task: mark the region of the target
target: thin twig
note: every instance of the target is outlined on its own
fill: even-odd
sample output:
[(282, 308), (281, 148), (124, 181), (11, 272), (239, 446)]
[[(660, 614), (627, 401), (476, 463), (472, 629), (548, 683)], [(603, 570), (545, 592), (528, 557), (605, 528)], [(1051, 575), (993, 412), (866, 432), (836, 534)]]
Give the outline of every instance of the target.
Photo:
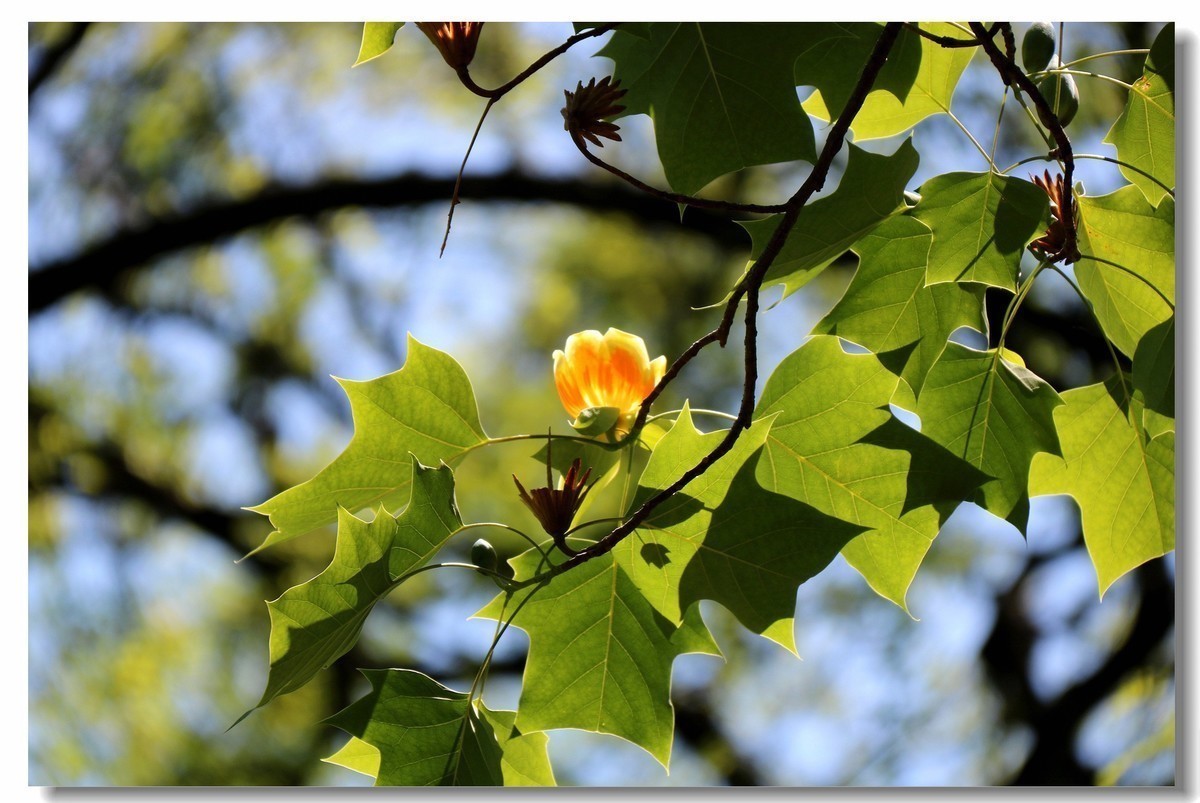
[(459, 202), (459, 194), (466, 165), (487, 114), (498, 99), (493, 98), (488, 100), (478, 121), (456, 177), (449, 208), (445, 233), (439, 252), (439, 258), (444, 254), (451, 228), (455, 208)]
[(572, 136), (572, 140), (578, 149), (589, 161), (639, 190), (662, 200), (697, 208), (710, 209), (733, 212), (741, 212), (770, 214), (783, 212), (786, 208), (786, 203), (766, 205), (762, 204), (749, 204), (713, 199), (705, 199), (694, 196), (660, 190), (649, 185), (620, 169), (604, 161), (590, 151), (582, 137)]
[[(672, 376), (708, 342), (723, 341), (728, 332), (726, 322), (731, 321), (742, 296), (746, 298), (745, 372), (742, 396), (737, 417), (718, 445), (674, 482), (648, 499), (621, 524), (600, 540), (539, 577), (531, 578), (527, 583), (541, 581), (608, 552), (640, 526), (657, 507), (707, 470), (731, 449), (742, 432), (750, 426), (755, 402), (755, 387), (757, 380), (757, 320), (759, 293), (764, 277), (778, 255), (807, 202), (823, 187), (834, 158), (841, 149), (852, 121), (859, 111), (902, 30), (902, 23), (890, 22), (885, 26), (841, 114), (831, 128), (819, 157), (807, 179), (787, 203), (787, 209), (759, 258), (743, 278), (727, 303), (721, 325), (697, 342), (675, 361), (667, 373)], [(641, 406), (635, 428), (643, 424), (648, 414), (650, 397)], [(655, 390), (660, 391), (667, 380), (665, 375)]]

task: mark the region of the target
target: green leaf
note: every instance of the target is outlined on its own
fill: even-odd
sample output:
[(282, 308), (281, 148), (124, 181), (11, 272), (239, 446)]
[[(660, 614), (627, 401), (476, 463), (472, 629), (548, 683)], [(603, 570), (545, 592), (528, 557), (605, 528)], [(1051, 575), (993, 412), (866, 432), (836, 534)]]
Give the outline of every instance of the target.
[(1153, 430), (1154, 436), (1168, 429), (1174, 432), (1175, 401), (1175, 317), (1173, 313), (1168, 320), (1152, 328), (1139, 342), (1132, 364), (1132, 384), (1146, 408), (1144, 419), (1147, 430)]
[[(948, 112), (956, 85), (975, 52), (972, 48), (944, 48), (906, 29), (901, 34), (878, 80), (852, 123), (851, 129), (857, 142), (899, 134), (932, 115)], [(821, 120), (832, 120), (825, 98), (827, 92), (817, 91), (803, 103), (805, 111)], [(842, 84), (834, 101), (834, 115), (840, 113), (858, 75), (842, 69)], [(963, 37), (962, 31), (950, 24), (923, 22), (918, 26), (933, 34)], [(829, 53), (832, 63), (838, 64), (841, 53)]]
[[(765, 490), (753, 476), (772, 422), (762, 419), (741, 435), (730, 452), (654, 511), (644, 525), (614, 549), (616, 560), (659, 613), (674, 623), (682, 623), (684, 613), (701, 599), (713, 599), (734, 613), (743, 625), (795, 652), (793, 621), (798, 586), (825, 568), (837, 555), (840, 549), (864, 528), (834, 519), (800, 502)], [(633, 508), (678, 479), (723, 439), (725, 430), (704, 434), (695, 428), (687, 407), (654, 451), (641, 479)]]
[(1175, 432), (1166, 432), (1148, 440), (1141, 431), (1142, 409), (1136, 401), (1126, 402), (1120, 376), (1113, 376), (1107, 383), (1090, 385), (1062, 393), (1064, 405), (1055, 410), (1054, 418), (1062, 448), (1062, 458), (1042, 454), (1034, 461), (1030, 487), (1033, 494), (1069, 494), (1080, 507), (1085, 542), (1095, 567), (1101, 596), (1121, 576), (1142, 563), (1170, 552), (1175, 546), (1174, 486)]
[(994, 479), (980, 486), (975, 501), (994, 515), (1008, 520), (1024, 534), (1029, 514), (1028, 481), (1030, 464), (1036, 452), (1060, 453), (1052, 412), (1063, 401), (1049, 384), (1021, 365), (1011, 363), (995, 350), (979, 351), (950, 342), (928, 374), (916, 408), (922, 422), (922, 432)]
[(1044, 192), (1030, 182), (993, 173), (960, 173), (942, 174), (925, 182), (920, 189), (921, 199), (912, 213), (932, 230), (934, 237), (927, 270), (927, 283), (952, 282), (975, 282), (1015, 291), (1021, 257), (1026, 245), (1043, 231), (1048, 223), (1048, 199)]
[(349, 398), (356, 433), (344, 451), (314, 477), (249, 510), (267, 515), (276, 529), (250, 554), (301, 535), (337, 519), (339, 506), (353, 512), (380, 503), (396, 507), (407, 500), (412, 476), (409, 453), (427, 465), (443, 461), (450, 463), (488, 440), (479, 421), (474, 392), (461, 366), (450, 356), (419, 342), (409, 335), (407, 364), (396, 372), (364, 382), (337, 379)]
[(835, 337), (815, 336), (785, 359), (766, 382), (755, 416), (756, 420), (777, 414), (756, 471), (764, 488), (795, 498), (827, 514), (868, 529), (844, 547), (843, 554), (877, 592), (906, 610), (905, 596), (914, 575), (945, 519), (987, 479), (980, 471), (894, 417), (887, 408), (898, 381), (873, 354), (847, 355)]
[(479, 708), (483, 718), (489, 722), (502, 752), (501, 769), (505, 786), (556, 786), (547, 750), (548, 736), (540, 732), (522, 733), (515, 725), (516, 711), (492, 711), (480, 703)]
[(963, 326), (986, 332), (983, 314), (984, 287), (974, 284), (943, 283), (926, 286), (926, 265), (933, 237), (927, 226), (910, 215), (891, 217), (856, 244), (854, 250), (860, 257), (859, 267), (841, 299), (813, 330), (813, 334), (834, 334), (858, 344), (876, 353), (883, 364), (903, 378), (914, 394), (919, 394), (926, 375), (954, 331)]
[[(1175, 110), (1173, 93), (1175, 80), (1175, 23), (1168, 23), (1157, 36), (1146, 59), (1143, 77), (1135, 81), (1129, 92), (1126, 108), (1107, 134), (1104, 141), (1115, 146), (1119, 159), (1149, 174), (1171, 188), (1175, 188)], [(1163, 187), (1140, 173), (1122, 166), (1121, 173), (1140, 190), (1152, 205), (1157, 206), (1167, 194)]]
[[(525, 732), (572, 728), (615, 735), (644, 748), (666, 768), (671, 750), (674, 714), (669, 695), (672, 661), (684, 652), (716, 652), (715, 646), (696, 613), (679, 628), (654, 609), (609, 552), (556, 575), (546, 581), (517, 590), (507, 602), (501, 594), (477, 615), (495, 619), (517, 610), (512, 624), (528, 632), (530, 644), (516, 724)], [(535, 549), (510, 560), (518, 582), (547, 570)]]
[(599, 54), (615, 61), (614, 75), (628, 92), (623, 99), (626, 114), (650, 114), (654, 120), (658, 152), (669, 184), (678, 192), (693, 194), (718, 176), (749, 166), (801, 159), (812, 162), (816, 157), (812, 127), (797, 98), (792, 69), (798, 55), (811, 45), (813, 30), (806, 25), (779, 23), (651, 23), (649, 40), (618, 28)]
[[(372, 685), (370, 693), (326, 720), (378, 751), (377, 785), (431, 786), (528, 785), (553, 784), (544, 734), (522, 735), (512, 727), (513, 712), (493, 712), (472, 703), (466, 694), (452, 690), (422, 674), (411, 670), (391, 669), (383, 670), (360, 670)], [(364, 748), (355, 746), (349, 759), (358, 772), (370, 767), (371, 759)], [(341, 751), (330, 759), (341, 757)]]
[(1156, 208), (1150, 206), (1137, 188), (1126, 186), (1108, 195), (1078, 198), (1080, 213), (1079, 238), (1082, 258), (1073, 266), (1079, 287), (1090, 303), (1104, 333), (1113, 344), (1128, 356), (1135, 356), (1138, 344), (1149, 331), (1173, 316), (1175, 299), (1175, 202), (1168, 197)]
[(351, 67), (356, 67), (381, 55), (389, 50), (393, 45), (396, 34), (405, 22), (366, 22), (364, 25), (362, 39), (357, 59)]
[[(782, 249), (764, 277), (764, 286), (783, 284), (785, 297), (800, 288), (888, 217), (905, 208), (904, 199), (905, 186), (918, 167), (919, 157), (910, 139), (906, 139), (892, 156), (873, 154), (850, 144), (847, 168), (836, 190), (829, 196), (816, 200), (805, 207)], [(782, 219), (782, 214), (743, 224), (753, 239), (751, 259), (758, 259)]]
[(454, 478), (449, 467), (428, 468), (413, 460), (411, 467), (413, 475), (411, 502), (395, 519), (381, 505), (373, 521), (366, 522), (341, 509), (334, 556), (329, 566), (313, 579), (291, 588), (268, 604), (271, 622), (270, 666), (266, 688), (257, 707), (261, 707), (276, 697), (298, 689), (353, 646), (372, 607), (395, 587), (399, 578), (424, 564), (462, 524), (454, 500)]
[(331, 756), (321, 759), (325, 762), (343, 767), (375, 779), (378, 775), (381, 757), (379, 749), (352, 735), (343, 746)]
[[(478, 703), (478, 711), (491, 727), (502, 754), (500, 766), (505, 786), (556, 786), (547, 751), (548, 737), (543, 733), (522, 734), (514, 727), (515, 711), (493, 711)], [(381, 759), (380, 749), (352, 735), (344, 746), (334, 754), (322, 760), (376, 779), (379, 774)]]

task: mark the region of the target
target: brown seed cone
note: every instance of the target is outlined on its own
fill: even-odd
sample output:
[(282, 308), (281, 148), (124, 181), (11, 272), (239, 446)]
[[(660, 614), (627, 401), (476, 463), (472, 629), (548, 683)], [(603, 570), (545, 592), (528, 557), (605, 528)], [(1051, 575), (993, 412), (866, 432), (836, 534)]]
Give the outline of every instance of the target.
[(1070, 264), (1078, 260), (1080, 256), (1078, 249), (1074, 242), (1068, 243), (1069, 236), (1067, 228), (1062, 218), (1062, 210), (1068, 206), (1067, 195), (1071, 190), (1066, 186), (1062, 174), (1052, 177), (1047, 169), (1042, 177), (1031, 175), (1032, 181), (1047, 194), (1050, 200), (1051, 222), (1045, 233), (1028, 246), (1031, 252), (1048, 262)]
[(586, 87), (580, 81), (574, 93), (564, 90), (566, 104), (561, 111), (564, 121), (564, 127), (581, 146), (581, 137), (599, 147), (603, 147), (600, 137), (620, 142), (619, 126), (601, 119), (618, 114), (626, 108), (616, 103), (627, 91), (619, 88), (620, 80), (613, 82), (609, 75), (597, 83), (594, 77)]

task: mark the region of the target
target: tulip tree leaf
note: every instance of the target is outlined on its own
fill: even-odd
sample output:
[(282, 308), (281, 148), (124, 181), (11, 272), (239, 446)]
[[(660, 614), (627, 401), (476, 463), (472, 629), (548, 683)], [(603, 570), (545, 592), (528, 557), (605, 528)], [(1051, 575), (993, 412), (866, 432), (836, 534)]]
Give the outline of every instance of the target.
[(399, 517), (393, 517), (381, 506), (371, 522), (361, 520), (344, 509), (340, 510), (335, 552), (329, 567), (310, 580), (287, 590), (279, 598), (268, 603), (271, 623), (270, 662), (267, 686), (257, 707), (263, 706), (276, 697), (299, 688), (355, 645), (364, 621), (376, 603), (394, 589), (397, 579), (426, 563), (462, 524), (454, 499), (454, 477), (449, 467), (428, 468), (413, 460), (410, 469), (413, 475), (411, 501)]
[(867, 529), (844, 547), (842, 553), (878, 593), (907, 610), (905, 599), (909, 585), (945, 519), (987, 479), (980, 471), (894, 417), (887, 407), (898, 381), (873, 354), (847, 355), (835, 337), (816, 336), (781, 362), (766, 383), (754, 419), (776, 415), (757, 467), (757, 477), (765, 488), (802, 501), (830, 515)]
[(915, 218), (906, 215), (890, 218), (856, 244), (853, 250), (861, 257), (858, 269), (841, 299), (813, 330), (813, 334), (834, 334), (858, 344), (877, 354), (883, 363), (904, 379), (915, 395), (919, 394), (926, 375), (954, 331), (964, 326), (985, 332), (986, 324), (983, 317), (984, 287), (969, 283), (942, 283), (931, 285), (925, 283), (927, 260), (933, 237), (928, 227)]
[(1101, 596), (1121, 576), (1142, 563), (1172, 551), (1175, 544), (1175, 432), (1168, 431), (1150, 439), (1141, 427), (1142, 409), (1136, 400), (1126, 401), (1120, 378), (1063, 392), (1064, 405), (1055, 410), (1054, 418), (1062, 448), (1062, 458), (1043, 454), (1034, 461), (1030, 487), (1033, 494), (1069, 494), (1081, 510), (1084, 540), (1096, 571)]
[[(764, 489), (753, 476), (770, 427), (770, 420), (759, 420), (737, 440), (731, 451), (652, 513), (646, 524), (614, 549), (617, 562), (656, 609), (671, 622), (681, 623), (684, 612), (701, 599), (715, 600), (734, 613), (745, 626), (795, 652), (793, 624), (798, 586), (827, 566), (846, 543), (864, 529), (830, 517), (805, 504)], [(703, 434), (694, 425), (687, 407), (655, 449), (643, 474), (632, 509), (679, 478), (722, 440), (725, 430)]]
[[(904, 207), (904, 189), (918, 167), (919, 157), (910, 139), (906, 139), (892, 156), (874, 154), (850, 145), (847, 168), (836, 190), (830, 195), (812, 202), (804, 208), (782, 249), (765, 276), (764, 285), (783, 284), (785, 297), (796, 291), (882, 222)], [(743, 224), (752, 237), (752, 259), (757, 259), (770, 240), (783, 215), (774, 215), (763, 219)]]
[(951, 342), (930, 370), (917, 404), (924, 434), (993, 478), (980, 487), (974, 500), (994, 515), (1008, 520), (1024, 534), (1029, 514), (1028, 485), (1029, 467), (1036, 452), (1060, 453), (1052, 411), (1063, 402), (1051, 386), (1026, 368), (1002, 358), (996, 350), (982, 352)]
[(1175, 296), (1174, 201), (1167, 197), (1157, 208), (1151, 207), (1136, 187), (1126, 186), (1108, 195), (1078, 198), (1080, 212), (1079, 241), (1082, 258), (1073, 266), (1079, 287), (1088, 300), (1106, 336), (1126, 355), (1134, 358), (1140, 340), (1154, 327), (1168, 320), (1174, 313)]
[(374, 779), (378, 776), (381, 757), (379, 749), (370, 744), (352, 736), (337, 752), (321, 760), (322, 761), (349, 769)]
[(694, 193), (719, 176), (752, 165), (798, 160), (814, 161), (815, 149), (812, 127), (797, 98), (792, 68), (798, 56), (813, 43), (814, 31), (805, 25), (782, 23), (652, 23), (649, 39), (617, 28), (610, 42), (598, 53), (615, 61), (614, 75), (628, 92), (620, 102), (627, 107), (624, 114), (650, 114), (654, 121), (658, 151), (668, 182), (677, 192)]
[(366, 22), (363, 29), (362, 40), (357, 58), (352, 66), (356, 67), (385, 53), (393, 46), (396, 34), (404, 24), (403, 22)]
[[(948, 112), (956, 85), (974, 53), (973, 48), (944, 48), (906, 29), (901, 34), (887, 64), (850, 127), (857, 141), (888, 137), (903, 132), (930, 116)], [(832, 119), (825, 97), (828, 92), (817, 91), (804, 102), (803, 107), (810, 114), (822, 120)], [(961, 30), (950, 24), (922, 22), (920, 28), (936, 35), (963, 37)], [(839, 113), (853, 85), (854, 76), (843, 69), (845, 87), (834, 104), (834, 116)]]
[(480, 423), (473, 389), (461, 366), (450, 356), (408, 337), (408, 360), (400, 370), (366, 382), (339, 380), (350, 401), (355, 433), (345, 450), (313, 478), (279, 494), (250, 510), (269, 516), (275, 529), (253, 553), (296, 537), (337, 520), (339, 507), (354, 512), (379, 503), (396, 507), (407, 501), (412, 475), (409, 453), (425, 464), (449, 463), (488, 440)]
[(1145, 420), (1147, 429), (1157, 434), (1166, 429), (1174, 430), (1175, 403), (1175, 318), (1173, 314), (1168, 320), (1152, 328), (1139, 342), (1132, 364), (1132, 384), (1146, 408)]
[(1021, 257), (1026, 245), (1042, 233), (1048, 224), (1048, 199), (1044, 192), (1030, 182), (993, 173), (960, 173), (942, 174), (926, 181), (920, 188), (921, 199), (912, 213), (932, 230), (934, 239), (929, 256), (926, 281), (930, 284), (945, 282), (974, 282), (1015, 291)]
[[(502, 594), (477, 614), (489, 618), (513, 615), (513, 625), (527, 631), (530, 644), (515, 725), (524, 732), (572, 728), (615, 735), (644, 748), (666, 768), (671, 750), (674, 716), (669, 694), (673, 659), (686, 651), (719, 654), (697, 612), (690, 611), (681, 627), (673, 624), (655, 610), (609, 552), (596, 557), (540, 583), (515, 591), (507, 602)], [(547, 570), (536, 550), (531, 550), (511, 560), (518, 582)]]
[[(1140, 169), (1168, 187), (1175, 188), (1175, 107), (1173, 94), (1175, 79), (1175, 23), (1169, 23), (1158, 33), (1146, 59), (1143, 76), (1134, 82), (1129, 92), (1126, 107), (1103, 140), (1115, 146), (1119, 160)], [(1141, 173), (1121, 166), (1121, 173), (1142, 192), (1151, 205), (1157, 206), (1168, 193), (1164, 188)]]
[(500, 786), (555, 785), (546, 750), (546, 734), (522, 734), (513, 727), (514, 712), (492, 711), (469, 700), (467, 694), (451, 690), (423, 674), (411, 670), (391, 669), (383, 670), (361, 670), (371, 684), (370, 693), (326, 720), (354, 737), (344, 748), (328, 760), (374, 776), (378, 785), (433, 786)]

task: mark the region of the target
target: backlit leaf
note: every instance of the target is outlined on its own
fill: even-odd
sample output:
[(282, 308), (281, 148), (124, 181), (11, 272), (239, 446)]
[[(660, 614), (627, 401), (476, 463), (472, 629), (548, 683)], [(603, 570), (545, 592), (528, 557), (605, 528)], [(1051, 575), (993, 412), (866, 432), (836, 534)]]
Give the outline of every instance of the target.
[(873, 354), (846, 354), (835, 337), (815, 336), (778, 366), (764, 386), (755, 419), (776, 415), (756, 472), (762, 486), (811, 505), (827, 514), (867, 529), (841, 551), (877, 592), (907, 610), (905, 599), (910, 583), (945, 519), (987, 479), (980, 471), (894, 417), (887, 407), (898, 381)]
[(932, 230), (934, 239), (929, 256), (926, 281), (930, 284), (942, 282), (974, 282), (1015, 291), (1021, 257), (1026, 245), (1044, 231), (1048, 223), (1048, 200), (1044, 192), (1030, 181), (988, 173), (949, 173), (929, 179), (920, 188), (921, 199), (912, 213)]
[(839, 302), (813, 329), (813, 334), (834, 334), (865, 347), (878, 355), (881, 362), (903, 378), (915, 394), (919, 394), (926, 375), (954, 331), (964, 326), (985, 332), (983, 313), (984, 287), (975, 284), (942, 283), (926, 286), (926, 265), (933, 237), (928, 227), (915, 218), (904, 214), (889, 219), (853, 246), (860, 259), (856, 273)]
[[(612, 734), (639, 745), (667, 767), (671, 749), (674, 715), (669, 695), (673, 658), (685, 652), (716, 652), (715, 646), (695, 613), (679, 628), (656, 611), (609, 552), (544, 581), (514, 592), (505, 606), (503, 594), (477, 614), (486, 617), (511, 616), (522, 604), (512, 623), (528, 633), (530, 645), (515, 725), (526, 732), (571, 728)], [(511, 560), (518, 582), (534, 576), (546, 568), (534, 549)]]
[(301, 535), (337, 519), (339, 506), (353, 512), (378, 504), (397, 507), (407, 501), (412, 474), (409, 453), (427, 465), (453, 461), (487, 440), (478, 416), (474, 393), (466, 375), (455, 359), (408, 336), (408, 357), (402, 369), (370, 381), (338, 380), (350, 400), (355, 432), (347, 448), (313, 478), (281, 493), (250, 510), (269, 516), (275, 529), (254, 552)]
[(386, 52), (393, 46), (395, 35), (404, 24), (403, 22), (366, 22), (363, 29), (362, 40), (357, 58), (352, 66), (356, 67), (381, 55)]
[(454, 478), (449, 467), (428, 468), (412, 460), (412, 498), (405, 510), (396, 518), (380, 507), (371, 522), (363, 521), (344, 509), (340, 511), (335, 553), (329, 567), (312, 579), (289, 589), (268, 605), (271, 620), (270, 663), (267, 686), (257, 707), (300, 687), (355, 645), (365, 619), (376, 603), (395, 587), (397, 579), (424, 564), (462, 524), (454, 500)]
[[(361, 670), (371, 684), (370, 693), (326, 720), (378, 752), (376, 785), (441, 786), (553, 785), (544, 734), (522, 735), (512, 727), (513, 712), (494, 712), (471, 702), (466, 694), (447, 688), (427, 676), (409, 669)], [(364, 747), (355, 746), (349, 757), (353, 770), (370, 769), (371, 758)], [(329, 760), (340, 757), (345, 748)]]
[[(738, 439), (731, 451), (652, 513), (646, 524), (614, 549), (616, 560), (654, 607), (672, 622), (681, 623), (684, 612), (701, 599), (715, 600), (735, 614), (743, 625), (795, 652), (793, 621), (798, 586), (827, 566), (847, 542), (864, 529), (827, 516), (807, 505), (764, 489), (755, 478), (755, 469), (770, 427), (770, 420), (760, 420)], [(725, 430), (704, 434), (696, 429), (686, 408), (656, 448), (642, 476), (632, 509), (676, 479), (722, 441)]]
[[(975, 52), (973, 48), (944, 48), (905, 29), (901, 34), (887, 64), (850, 127), (857, 141), (888, 137), (903, 132), (929, 116), (948, 112), (956, 84)], [(831, 115), (823, 92), (817, 91), (802, 104), (808, 113), (822, 120), (831, 120)], [(965, 38), (961, 30), (950, 24), (922, 22), (919, 26), (930, 33)], [(850, 90), (848, 87), (834, 102), (834, 117), (840, 111)], [(843, 69), (844, 80), (851, 89), (856, 75)], [(912, 73), (914, 63), (918, 65), (915, 77)]]
[[(1103, 140), (1117, 147), (1117, 158), (1149, 174), (1170, 188), (1175, 188), (1175, 107), (1173, 94), (1175, 79), (1175, 23), (1168, 23), (1157, 36), (1146, 59), (1143, 76), (1136, 80), (1129, 92), (1126, 107)], [(1165, 188), (1136, 171), (1120, 166), (1121, 173), (1140, 190), (1151, 204), (1157, 206), (1167, 194)]]
[(655, 23), (650, 26), (650, 39), (618, 29), (600, 54), (615, 61), (614, 75), (628, 92), (622, 101), (628, 114), (648, 113), (653, 118), (658, 151), (668, 182), (676, 191), (693, 194), (718, 176), (749, 166), (801, 159), (811, 161), (816, 157), (812, 127), (797, 98), (792, 68), (798, 56), (812, 44), (813, 31), (805, 25), (783, 23)]
[(1078, 198), (1080, 213), (1079, 240), (1083, 258), (1073, 266), (1079, 287), (1089, 301), (1106, 336), (1126, 355), (1134, 357), (1140, 340), (1154, 327), (1167, 321), (1174, 313), (1175, 294), (1174, 201), (1168, 197), (1156, 208), (1151, 206), (1136, 187), (1126, 186), (1108, 195)]
[(1115, 376), (1104, 384), (1095, 384), (1063, 392), (1064, 405), (1055, 410), (1054, 417), (1062, 449), (1062, 458), (1041, 454), (1034, 460), (1030, 489), (1033, 494), (1068, 494), (1077, 502), (1081, 512), (1085, 544), (1095, 567), (1101, 596), (1121, 576), (1142, 563), (1170, 552), (1175, 546), (1175, 433), (1167, 431), (1149, 440), (1141, 430), (1142, 410), (1136, 400), (1127, 403), (1119, 377)]
[(1146, 407), (1144, 421), (1147, 429), (1156, 435), (1168, 429), (1174, 432), (1175, 404), (1175, 318), (1173, 314), (1168, 320), (1156, 326), (1144, 335), (1139, 342), (1132, 364), (1132, 385)]
[[(763, 285), (783, 284), (785, 297), (796, 291), (891, 215), (904, 208), (904, 189), (918, 166), (919, 158), (911, 140), (907, 138), (892, 156), (874, 154), (850, 145), (847, 168), (834, 193), (808, 204), (801, 213), (781, 251), (767, 272)], [(751, 259), (757, 259), (770, 240), (783, 215), (774, 215), (763, 219), (743, 224), (753, 238)]]
[(980, 487), (974, 500), (994, 515), (1008, 520), (1024, 534), (1029, 512), (1028, 489), (1029, 466), (1036, 452), (1060, 453), (1052, 411), (1063, 402), (1051, 386), (1026, 368), (1001, 357), (995, 350), (982, 352), (951, 342), (929, 371), (916, 408), (922, 422), (922, 432), (992, 478)]

